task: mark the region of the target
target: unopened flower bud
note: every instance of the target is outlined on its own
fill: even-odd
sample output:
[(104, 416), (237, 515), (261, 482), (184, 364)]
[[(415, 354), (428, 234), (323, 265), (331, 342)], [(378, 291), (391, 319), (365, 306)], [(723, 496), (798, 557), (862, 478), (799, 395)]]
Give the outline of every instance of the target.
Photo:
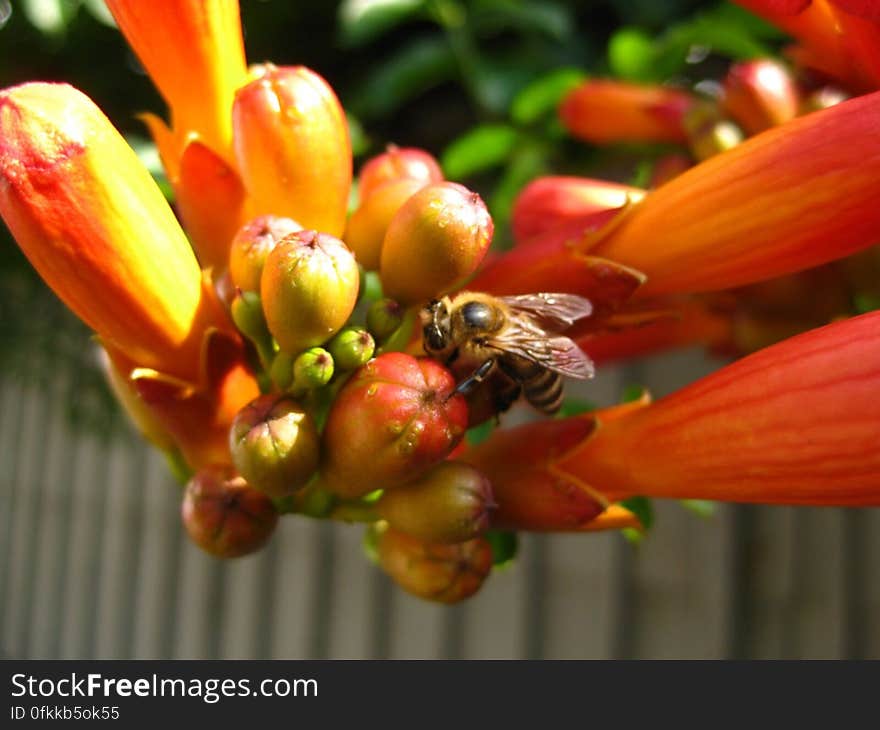
[(761, 59), (734, 64), (730, 69), (724, 83), (723, 109), (749, 134), (756, 134), (769, 128), (786, 122), (797, 116), (799, 100), (795, 82), (785, 67), (776, 61), (769, 59)]
[(360, 201), (364, 201), (380, 187), (390, 182), (405, 179), (421, 181), (423, 185), (443, 181), (443, 173), (437, 161), (429, 152), (416, 148), (399, 148), (394, 145), (389, 145), (386, 151), (370, 159), (363, 165), (358, 178), (359, 184), (358, 189)]
[(460, 542), (476, 537), (488, 528), (490, 512), (494, 505), (491, 487), (488, 479), (474, 467), (460, 462), (446, 461), (438, 464), (416, 479), (397, 488), (386, 490), (376, 505), (379, 515), (393, 528), (424, 541), (449, 543)]
[(230, 312), (232, 319), (239, 331), (252, 340), (260, 340), (268, 335), (268, 330), (262, 307), (260, 295), (252, 291), (243, 291), (235, 294), (230, 307)]
[(841, 89), (830, 86), (824, 86), (809, 94), (804, 101), (802, 107), (802, 112), (807, 113), (829, 108), (848, 99), (849, 95)]
[(359, 369), (339, 392), (329, 413), (323, 435), (324, 451), (321, 473), (322, 481), (327, 489), (346, 498), (358, 497), (376, 489), (392, 487), (415, 478), (426, 469), (446, 457), (462, 438), (467, 424), (467, 408), (463, 397), (454, 392), (455, 382), (450, 373), (433, 359), (412, 357), (397, 351), (381, 355)]
[(294, 374), (293, 369), (295, 358), (291, 354), (283, 352), (278, 352), (273, 357), (269, 374), (272, 381), (279, 389), (286, 390), (290, 387), (293, 381)]
[(405, 304), (420, 303), (452, 289), (473, 273), (481, 262), (492, 240), (493, 221), (480, 196), (457, 184), (447, 182), (429, 185), (412, 195), (397, 212), (390, 223), (382, 246), (380, 271), (384, 290), (389, 296)]
[(543, 233), (596, 212), (624, 206), (627, 202), (640, 200), (644, 195), (644, 191), (637, 188), (604, 180), (567, 176), (547, 176), (538, 178), (530, 183), (517, 195), (511, 214), (511, 226), (514, 239), (518, 244), (529, 240)]
[(409, 593), (427, 600), (449, 604), (458, 602), (474, 594), (480, 588), (492, 569), (492, 550), (488, 541), (482, 537), (454, 544), (431, 543), (422, 541), (393, 529), (389, 528), (380, 534), (378, 542), (378, 553), (380, 565), (391, 578)]
[(230, 430), (230, 449), (234, 465), (251, 486), (275, 498), (288, 495), (303, 487), (317, 469), (319, 449), (319, 439), (316, 427), (310, 415), (292, 398), (269, 393), (254, 400), (237, 414)]
[(359, 270), (352, 252), (338, 239), (330, 235), (310, 230), (292, 234), (280, 242), (267, 257), (261, 280), (262, 303), (269, 329), (283, 350), (292, 353), (323, 343), (347, 322), (355, 306), (359, 287)]
[(405, 178), (391, 181), (374, 190), (367, 198), (361, 198), (361, 203), (348, 220), (344, 237), (346, 244), (351, 248), (360, 264), (366, 269), (372, 271), (379, 269), (382, 244), (389, 225), (396, 212), (413, 194), (425, 185), (424, 181)]
[(337, 371), (347, 371), (354, 370), (368, 362), (372, 358), (375, 351), (375, 342), (371, 334), (364, 327), (352, 326), (343, 329), (328, 343), (328, 348)]
[(264, 63), (257, 71), (260, 75), (237, 91), (232, 112), (235, 152), (240, 171), (256, 213), (289, 216), (303, 225), (338, 236), (344, 228), (351, 177), (351, 151), (345, 115), (332, 89), (322, 77), (303, 67), (279, 67)]
[(278, 520), (278, 513), (272, 501), (266, 494), (247, 485), (243, 478), (235, 476), (221, 467), (208, 467), (198, 472), (187, 484), (182, 505), (182, 516), (185, 527), (192, 540), (200, 547), (213, 555), (223, 558), (237, 557), (251, 553), (263, 546), (275, 528)]
[(292, 233), (302, 230), (302, 226), (290, 218), (268, 215), (264, 215), (251, 220), (238, 231), (231, 244), (229, 266), (232, 283), (241, 290), (259, 292), (261, 276), (265, 261), (268, 255), (281, 239)]
[(293, 363), (293, 388), (298, 391), (305, 391), (321, 387), (327, 384), (333, 376), (335, 368), (333, 356), (325, 349), (320, 347), (314, 347), (300, 354)]
[(731, 149), (743, 141), (744, 137), (742, 130), (733, 122), (722, 117), (719, 109), (713, 104), (707, 103), (694, 106), (685, 117), (685, 125), (688, 133), (690, 150), (698, 160), (705, 160), (724, 151)]
[(375, 302), (368, 309), (366, 321), (368, 329), (378, 342), (383, 342), (396, 332), (403, 322), (404, 316), (404, 308), (393, 299), (386, 298)]

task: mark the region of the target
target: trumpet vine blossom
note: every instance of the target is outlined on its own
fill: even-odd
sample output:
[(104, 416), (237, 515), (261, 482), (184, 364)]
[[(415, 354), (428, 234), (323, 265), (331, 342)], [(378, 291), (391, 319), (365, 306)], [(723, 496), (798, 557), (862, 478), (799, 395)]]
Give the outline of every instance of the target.
[[(842, 319), (851, 287), (864, 286), (845, 261), (867, 262), (880, 231), (874, 183), (880, 176), (880, 68), (874, 40), (880, 19), (866, 2), (742, 2), (796, 35), (794, 58), (861, 96), (804, 114), (801, 90), (780, 66), (756, 62), (731, 69), (725, 98), (708, 105), (689, 90), (591, 80), (570, 92), (559, 111), (571, 134), (596, 145), (636, 140), (679, 144), (680, 151), (649, 190), (594, 178), (556, 176), (535, 180), (520, 195), (513, 212), (514, 247), (486, 257), (495, 225), (479, 195), (447, 179), (427, 151), (392, 147), (363, 165), (359, 198), (348, 214), (353, 159), (344, 111), (328, 81), (304, 66), (246, 65), (238, 6), (230, 0), (142, 2), (107, 0), (117, 23), (169, 106), (170, 122), (144, 114), (174, 190), (177, 217), (135, 155), (94, 103), (70, 85), (33, 82), (0, 91), (0, 214), (46, 284), (99, 336), (112, 388), (137, 426), (156, 447), (180, 456), (190, 471), (181, 516), (193, 541), (214, 555), (233, 558), (263, 546), (281, 514), (366, 523), (376, 561), (407, 591), (448, 604), (474, 594), (493, 569), (493, 530), (584, 531), (645, 527), (629, 499), (640, 497), (848, 506), (880, 504), (880, 313)], [(570, 339), (600, 364), (697, 341), (730, 354), (758, 351), (653, 404), (649, 398), (564, 418), (496, 428), (481, 444), (466, 445), (465, 432), (505, 410), (492, 387), (517, 385), (515, 376), (492, 369), (500, 348), (463, 383), (448, 370), (465, 346), (493, 347), (490, 337), (464, 338), (444, 361), (424, 356), (422, 335), (438, 354), (461, 333), (436, 313), (469, 296), (487, 297), (562, 292), (590, 300), (573, 319), (545, 309), (529, 325)], [(818, 288), (841, 296), (812, 297)]]

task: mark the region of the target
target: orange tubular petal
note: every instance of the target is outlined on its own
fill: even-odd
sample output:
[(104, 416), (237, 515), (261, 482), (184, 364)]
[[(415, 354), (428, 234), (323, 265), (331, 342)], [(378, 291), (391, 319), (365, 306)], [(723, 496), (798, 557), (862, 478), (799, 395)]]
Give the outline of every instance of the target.
[(232, 0), (106, 0), (107, 5), (123, 33), (171, 109), (174, 129), (183, 134), (194, 131), (216, 152), (231, 159), (231, 111), (235, 90), (246, 81), (247, 75), (238, 1)]
[(466, 452), (457, 458), (473, 465), (489, 477), (498, 508), (492, 516), (493, 526), (515, 529), (539, 530), (574, 530), (583, 529), (594, 521), (607, 506), (607, 501), (602, 495), (583, 484), (577, 479), (555, 473), (552, 468), (553, 461), (588, 437), (595, 425), (589, 418), (542, 422), (542, 428), (532, 431), (532, 439), (520, 439), (520, 429), (496, 431), (489, 440)]
[(557, 291), (579, 294), (590, 299), (594, 306), (594, 318), (601, 312), (614, 309), (631, 296), (644, 280), (644, 276), (639, 272), (610, 260), (581, 253), (579, 248), (589, 248), (585, 242), (619, 213), (615, 209), (586, 216), (544, 234), (493, 259), (468, 285), (468, 289), (499, 295), (522, 294), (539, 291)]
[(133, 152), (103, 114), (84, 94), (65, 84), (30, 83), (0, 92), (0, 212), (27, 257), (65, 304), (100, 335), (105, 344), (122, 351), (143, 367), (150, 367), (193, 382), (199, 379), (201, 342), (204, 329), (219, 322), (215, 303), (202, 287), (201, 272), (187, 240), (156, 184)]
[(193, 139), (187, 144), (180, 159), (179, 177), (175, 186), (179, 212), (192, 241), (202, 267), (223, 270), (228, 264), (229, 252), (232, 240), (238, 230), (244, 223), (245, 191), (235, 171), (219, 156), (198, 140)]
[[(571, 480), (582, 480), (616, 500), (632, 495), (788, 504), (857, 506), (880, 505), (880, 413), (876, 402), (880, 387), (880, 313), (871, 313), (802, 334), (743, 359), (666, 398), (612, 421), (596, 413), (599, 425), (592, 437), (553, 462), (553, 471)], [(512, 457), (521, 442), (528, 443), (561, 426), (555, 423), (524, 427), (509, 452)], [(491, 480), (493, 471), (484, 469)]]
[(236, 156), (245, 186), (252, 199), (254, 215), (268, 214), (291, 217), (305, 227), (340, 237), (343, 233), (352, 176), (351, 150), (346, 119), (341, 106), (331, 87), (319, 76), (305, 67), (275, 67), (267, 63), (262, 69), (262, 74), (237, 92), (233, 112)]
[(641, 199), (646, 192), (637, 188), (607, 181), (575, 177), (554, 176), (538, 178), (521, 190), (514, 203), (511, 221), (513, 236), (517, 243), (522, 243), (558, 227), (597, 212), (621, 207), (628, 202)]
[(643, 531), (644, 527), (636, 515), (629, 510), (622, 506), (617, 504), (610, 504), (607, 509), (590, 522), (583, 525), (580, 529), (584, 531), (598, 531), (612, 529), (620, 529), (629, 528)]
[(727, 348), (733, 340), (733, 323), (731, 319), (711, 312), (695, 301), (680, 305), (679, 316), (661, 319), (655, 322), (617, 332), (604, 332), (579, 334), (577, 325), (567, 333), (596, 364), (602, 364), (687, 346), (700, 345), (712, 348)]
[(238, 339), (221, 333), (209, 334), (206, 344), (205, 361), (209, 369), (204, 375), (201, 388), (194, 389), (156, 373), (144, 372), (122, 353), (112, 350), (107, 350), (117, 371), (127, 376), (131, 390), (140, 399), (140, 403), (171, 437), (186, 461), (194, 470), (213, 465), (232, 465), (229, 447), (229, 428), (238, 411), (259, 395), (259, 389), (245, 362), (244, 352)]
[(563, 123), (573, 136), (597, 144), (620, 142), (686, 142), (687, 138), (683, 125), (683, 117), (693, 103), (693, 97), (686, 92), (663, 86), (644, 86), (615, 81), (597, 80), (586, 82), (572, 90), (562, 101), (559, 112)]
[(708, 291), (729, 288), (799, 271), (845, 256), (878, 242), (880, 235), (880, 207), (877, 203), (876, 181), (880, 175), (880, 136), (877, 121), (880, 110), (880, 92), (847, 101), (759, 134), (735, 148), (702, 163), (650, 193), (642, 201), (629, 207), (589, 252), (643, 271), (648, 278), (639, 295)]
[(777, 0), (736, 0), (738, 4), (765, 18), (798, 39), (800, 45), (789, 53), (797, 62), (838, 80), (857, 93), (875, 90), (880, 82), (877, 63), (877, 49), (871, 42), (871, 35), (876, 42), (876, 30), (870, 28), (878, 13), (876, 3), (866, 3), (855, 0)]

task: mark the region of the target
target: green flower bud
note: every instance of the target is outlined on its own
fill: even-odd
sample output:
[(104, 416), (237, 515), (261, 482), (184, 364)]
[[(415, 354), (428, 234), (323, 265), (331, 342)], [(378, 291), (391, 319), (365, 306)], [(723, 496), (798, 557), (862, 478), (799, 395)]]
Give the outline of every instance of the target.
[(293, 388), (298, 392), (319, 388), (327, 384), (334, 375), (334, 359), (328, 351), (320, 347), (314, 347), (300, 354), (293, 363)]
[(238, 329), (252, 341), (260, 341), (269, 337), (269, 333), (263, 311), (259, 294), (251, 291), (243, 291), (236, 294), (232, 301), (230, 311), (233, 321)]
[(302, 226), (290, 218), (268, 215), (262, 215), (248, 222), (238, 231), (231, 244), (229, 262), (229, 271), (233, 284), (241, 290), (259, 292), (262, 272), (268, 254), (273, 250), (279, 241), (288, 235), (302, 230)]
[(278, 352), (274, 356), (270, 370), (270, 377), (273, 383), (281, 390), (288, 390), (293, 383), (294, 373), (293, 369), (294, 361), (294, 357), (288, 353), (282, 352)]
[(343, 329), (329, 342), (328, 349), (333, 359), (337, 371), (348, 371), (356, 369), (370, 360), (375, 352), (375, 342), (372, 336), (366, 329), (356, 326), (351, 326)]
[(276, 528), (278, 513), (271, 499), (265, 494), (247, 485), (245, 480), (220, 467), (208, 467), (198, 472), (188, 483), (185, 490), (181, 511), (183, 522), (190, 537), (197, 545), (211, 554), (223, 558), (234, 558), (251, 553), (262, 547)]
[(490, 513), (494, 505), (490, 481), (477, 469), (467, 464), (447, 460), (435, 466), (411, 482), (385, 491), (377, 503), (378, 514), (393, 528), (424, 541), (448, 543), (461, 542), (476, 537), (488, 528)]
[(367, 328), (378, 342), (383, 342), (396, 332), (403, 322), (405, 310), (399, 303), (392, 299), (385, 298), (375, 302), (369, 307), (367, 314)]
[(230, 450), (235, 466), (250, 485), (275, 498), (290, 494), (305, 486), (317, 468), (319, 452), (319, 437), (313, 420), (296, 401), (288, 397), (271, 394), (258, 397), (236, 415), (230, 431)]
[(322, 344), (346, 324), (355, 306), (359, 288), (359, 271), (354, 256), (344, 243), (330, 235), (310, 230), (292, 234), (280, 242), (267, 257), (261, 280), (261, 291), (263, 306), (268, 327), (283, 351), (294, 353)]

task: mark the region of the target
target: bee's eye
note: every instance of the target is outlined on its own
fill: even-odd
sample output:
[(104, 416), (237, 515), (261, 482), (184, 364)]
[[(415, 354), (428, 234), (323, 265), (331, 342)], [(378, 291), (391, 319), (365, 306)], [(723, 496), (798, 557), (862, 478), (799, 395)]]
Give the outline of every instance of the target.
[(426, 346), (430, 350), (434, 350), (439, 351), (444, 349), (447, 345), (447, 339), (442, 330), (435, 324), (430, 324), (425, 327), (423, 332)]
[(466, 326), (471, 329), (481, 330), (490, 328), (494, 320), (494, 315), (492, 309), (486, 304), (482, 302), (469, 302), (462, 307), (462, 318)]

